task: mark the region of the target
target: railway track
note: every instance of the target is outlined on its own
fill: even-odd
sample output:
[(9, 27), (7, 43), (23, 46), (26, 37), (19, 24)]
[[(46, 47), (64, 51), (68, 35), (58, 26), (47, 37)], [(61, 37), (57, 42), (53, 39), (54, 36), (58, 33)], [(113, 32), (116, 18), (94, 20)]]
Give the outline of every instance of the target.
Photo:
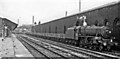
[[(92, 57), (92, 58), (120, 58), (120, 56), (115, 55), (115, 54), (113, 55), (113, 54), (101, 53), (101, 52), (97, 52), (97, 51), (91, 51), (91, 50), (83, 49), (83, 48), (75, 47), (70, 45), (62, 44), (62, 43), (54, 42), (49, 40), (42, 40), (42, 42), (48, 42), (44, 44), (48, 44), (48, 45), (52, 44), (54, 46), (56, 47), (56, 46), (62, 47), (62, 48), (68, 49), (68, 50), (74, 51), (74, 52), (78, 52), (83, 54)], [(29, 38), (29, 39), (32, 39), (33, 41), (39, 42), (39, 40), (41, 41), (41, 39), (38, 40), (35, 40), (39, 38), (35, 38), (34, 40), (33, 38)], [(49, 44), (48, 44), (49, 43)]]
[(110, 52), (104, 52), (103, 50), (103, 53), (115, 55), (120, 57), (120, 52), (118, 51), (113, 50)]
[[(78, 51), (76, 50), (80, 51), (78, 50), (82, 51), (80, 50), (92, 53), (94, 53), (93, 56), (94, 54), (103, 56), (107, 58), (116, 58), (120, 59), (120, 52), (116, 51), (108, 52), (102, 52), (94, 51), (82, 48), (69, 45), (66, 45), (62, 43), (55, 42), (54, 45), (55, 44), (58, 43), (56, 44), (61, 45), (65, 47), (70, 47), (68, 48)], [(50, 41), (51, 43), (52, 45), (53, 43), (52, 42), (54, 41)], [(47, 40), (46, 39), (46, 41), (47, 41)], [(48, 42), (49, 42), (49, 41), (48, 40)]]
[(45, 56), (40, 53), (38, 52), (40, 51), (36, 50), (37, 49), (32, 46), (28, 44), (22, 40), (20, 39), (22, 38), (17, 37), (20, 42), (26, 47), (33, 56), (37, 59), (37, 57), (39, 57), (44, 58)]
[[(82, 59), (80, 58), (84, 59), (86, 59), (69, 53), (64, 51), (62, 51), (59, 49), (54, 48), (49, 46), (50, 45), (46, 45), (42, 43), (37, 44), (36, 42), (33, 42), (29, 40), (25, 40), (27, 39), (23, 37), (19, 37), (26, 43), (27, 43), (27, 45), (31, 46), (31, 47), (35, 49), (33, 50), (36, 50), (42, 54), (46, 57), (48, 58), (46, 59), (52, 59), (56, 58), (54, 59), (58, 58), (62, 59), (60, 58), (65, 59), (74, 59), (72, 58), (77, 59)], [(41, 49), (42, 51), (45, 50), (47, 51), (43, 52), (39, 51), (40, 48), (38, 47), (42, 47)], [(49, 56), (48, 54), (49, 52)]]
[[(78, 51), (80, 50), (92, 53), (99, 55), (100, 55), (110, 58), (108, 57), (113, 58), (120, 58), (120, 52), (116, 51), (108, 52), (101, 52), (103, 53), (96, 51), (94, 51), (82, 48), (69, 45), (67, 45), (65, 44), (52, 41), (47, 40), (45, 40), (51, 44), (55, 44), (56, 45), (57, 43), (60, 47), (61, 44), (61, 47), (68, 47), (73, 50), (77, 50), (75, 51), (79, 50)], [(53, 43), (53, 42), (54, 42), (55, 43)]]

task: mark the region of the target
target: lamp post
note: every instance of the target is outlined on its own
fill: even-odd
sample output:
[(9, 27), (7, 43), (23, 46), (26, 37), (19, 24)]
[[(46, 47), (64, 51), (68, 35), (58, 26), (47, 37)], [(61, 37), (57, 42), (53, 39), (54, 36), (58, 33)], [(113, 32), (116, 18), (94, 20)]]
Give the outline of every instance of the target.
[(5, 35), (3, 36), (7, 37), (8, 32), (7, 34), (7, 28), (9, 27), (5, 26), (4, 25), (5, 29)]

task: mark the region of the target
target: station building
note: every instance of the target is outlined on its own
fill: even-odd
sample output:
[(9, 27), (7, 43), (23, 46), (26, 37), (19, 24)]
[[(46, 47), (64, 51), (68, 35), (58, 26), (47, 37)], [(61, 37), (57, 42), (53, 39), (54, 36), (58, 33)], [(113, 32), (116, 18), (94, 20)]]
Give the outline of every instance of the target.
[(17, 26), (17, 24), (11, 21), (6, 18), (1, 18), (0, 16), (0, 37), (8, 37), (10, 35), (11, 31), (13, 31)]

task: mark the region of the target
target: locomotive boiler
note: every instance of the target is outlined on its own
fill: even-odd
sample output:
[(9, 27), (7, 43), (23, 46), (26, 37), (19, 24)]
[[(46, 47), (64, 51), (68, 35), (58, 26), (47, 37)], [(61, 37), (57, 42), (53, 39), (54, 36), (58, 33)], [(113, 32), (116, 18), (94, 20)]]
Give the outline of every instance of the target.
[(108, 28), (104, 26), (85, 26), (87, 27), (82, 26), (76, 29), (80, 29), (77, 31), (82, 35), (95, 36), (102, 36), (106, 33), (108, 32), (108, 33), (112, 32), (106, 29)]

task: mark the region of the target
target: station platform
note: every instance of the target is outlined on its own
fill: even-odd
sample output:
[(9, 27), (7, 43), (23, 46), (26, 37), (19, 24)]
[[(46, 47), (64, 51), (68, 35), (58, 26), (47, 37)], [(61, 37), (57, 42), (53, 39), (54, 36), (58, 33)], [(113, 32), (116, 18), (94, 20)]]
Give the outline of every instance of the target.
[(33, 56), (26, 48), (16, 37), (14, 34), (11, 34), (11, 37), (7, 37), (4, 39), (0, 38), (0, 59), (6, 57), (33, 57)]

